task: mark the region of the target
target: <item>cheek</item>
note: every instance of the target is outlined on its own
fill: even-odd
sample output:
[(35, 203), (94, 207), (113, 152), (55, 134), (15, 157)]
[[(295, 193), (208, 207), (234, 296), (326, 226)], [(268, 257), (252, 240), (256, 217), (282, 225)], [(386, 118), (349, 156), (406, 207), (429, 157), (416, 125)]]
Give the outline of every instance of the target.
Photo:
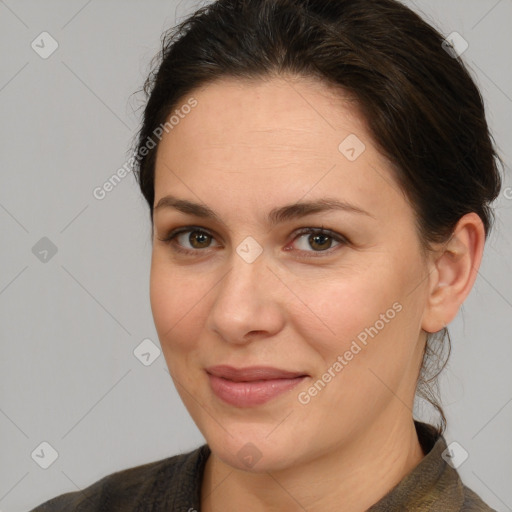
[(195, 341), (199, 338), (198, 333), (201, 328), (200, 317), (205, 315), (202, 310), (204, 302), (212, 285), (204, 274), (198, 275), (189, 271), (181, 273), (179, 267), (173, 266), (166, 262), (164, 255), (153, 253), (150, 278), (150, 301), (155, 325), (162, 347), (164, 351), (176, 351), (185, 350), (192, 347)]
[(298, 297), (303, 298), (304, 306), (296, 310), (294, 316), (304, 339), (322, 359), (322, 363), (328, 368), (335, 362), (338, 356), (346, 354), (354, 371), (358, 367), (368, 368), (369, 363), (378, 367), (403, 363), (411, 356), (418, 334), (418, 323), (421, 317), (421, 309), (417, 294), (411, 293), (412, 288), (411, 283), (418, 279), (421, 269), (411, 264), (406, 269), (398, 258), (383, 255), (363, 269), (341, 275), (327, 275), (313, 283), (295, 282)]
[[(371, 275), (367, 273), (361, 273), (350, 276), (329, 276), (323, 281), (317, 281), (314, 288), (307, 289), (306, 285), (297, 284), (299, 290), (297, 296), (301, 297), (304, 304), (300, 316), (296, 314), (296, 320), (303, 321), (305, 326), (310, 332), (307, 338), (316, 339), (320, 347), (343, 349), (348, 342), (360, 332), (379, 320), (380, 314), (389, 310), (399, 297), (399, 293), (394, 291), (386, 281), (386, 276), (382, 273), (378, 275)], [(393, 309), (390, 314), (394, 313)]]
[(309, 294), (311, 301), (308, 305), (318, 314), (322, 321), (317, 320), (305, 321), (313, 316), (302, 314), (301, 336), (319, 359), (315, 367), (318, 372), (308, 388), (303, 389), (302, 399), (310, 398), (319, 407), (329, 407), (338, 419), (349, 410), (356, 425), (378, 413), (400, 387), (404, 374), (410, 367), (415, 348), (415, 322), (412, 318), (418, 316), (418, 310), (407, 296), (406, 286), (389, 265), (387, 275), (383, 271), (378, 274), (371, 273), (324, 283), (324, 293)]

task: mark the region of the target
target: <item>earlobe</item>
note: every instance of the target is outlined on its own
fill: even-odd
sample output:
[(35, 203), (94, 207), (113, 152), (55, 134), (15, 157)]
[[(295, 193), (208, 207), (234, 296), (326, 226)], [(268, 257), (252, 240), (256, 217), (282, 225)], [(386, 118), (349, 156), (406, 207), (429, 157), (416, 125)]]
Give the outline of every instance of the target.
[(432, 270), (429, 275), (429, 286), (428, 295), (422, 322), (422, 328), (428, 332), (437, 332), (454, 319), (460, 307), (470, 292), (476, 279), (482, 258), (485, 239), (485, 232), (482, 220), (476, 213), (472, 212), (463, 216), (458, 222), (449, 240), (440, 246), (432, 257)]

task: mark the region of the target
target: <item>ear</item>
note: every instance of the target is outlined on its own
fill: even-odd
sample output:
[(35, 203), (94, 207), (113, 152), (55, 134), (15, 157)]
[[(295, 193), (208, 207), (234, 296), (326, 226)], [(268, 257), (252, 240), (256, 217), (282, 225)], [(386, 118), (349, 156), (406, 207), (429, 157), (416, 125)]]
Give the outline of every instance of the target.
[(428, 296), (422, 320), (422, 328), (429, 333), (437, 332), (451, 322), (455, 317), (459, 309), (471, 290), (476, 279), (482, 258), (485, 240), (485, 230), (482, 220), (474, 211), (463, 216), (458, 222), (449, 241), (441, 245), (431, 258), (430, 264)]

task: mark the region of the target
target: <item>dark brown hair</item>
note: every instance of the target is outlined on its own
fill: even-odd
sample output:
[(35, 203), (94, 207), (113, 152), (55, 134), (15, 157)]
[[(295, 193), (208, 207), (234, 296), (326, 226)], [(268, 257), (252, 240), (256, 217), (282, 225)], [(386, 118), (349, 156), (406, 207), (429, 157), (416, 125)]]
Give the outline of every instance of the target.
[[(416, 13), (395, 0), (218, 0), (199, 9), (190, 17), (163, 35), (161, 51), (152, 63), (153, 67), (144, 85), (147, 100), (135, 152), (135, 175), (153, 216), (155, 158), (158, 144), (148, 150), (148, 141), (154, 140), (156, 131), (180, 103), (197, 88), (221, 78), (258, 79), (281, 75), (316, 78), (326, 84), (337, 86), (353, 96), (380, 151), (394, 164), (396, 179), (415, 212), (419, 236), (425, 251), (431, 247), (431, 243), (447, 241), (459, 219), (468, 212), (476, 212), (482, 219), (487, 237), (494, 220), (490, 204), (500, 193), (501, 179), (497, 163), (501, 162), (488, 129), (482, 97), (464, 63), (443, 48), (444, 37)], [(416, 394), (431, 403), (440, 414), (439, 434), (445, 431), (446, 419), (438, 400), (437, 376), (444, 367), (451, 348), (447, 327), (427, 339)]]

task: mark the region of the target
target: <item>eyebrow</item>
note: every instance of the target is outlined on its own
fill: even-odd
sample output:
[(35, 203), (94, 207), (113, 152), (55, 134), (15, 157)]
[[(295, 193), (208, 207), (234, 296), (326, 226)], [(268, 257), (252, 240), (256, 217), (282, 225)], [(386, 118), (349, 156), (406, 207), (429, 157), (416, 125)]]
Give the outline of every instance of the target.
[[(326, 197), (312, 201), (303, 201), (275, 208), (270, 211), (268, 215), (268, 222), (271, 227), (287, 221), (318, 213), (335, 210), (339, 210), (368, 216), (377, 219), (374, 215), (359, 207), (348, 202), (339, 200), (335, 198)], [(153, 210), (154, 211), (165, 208), (171, 208), (179, 211), (183, 213), (214, 220), (222, 224), (225, 224), (216, 213), (207, 206), (187, 200), (178, 198), (172, 195), (168, 195), (161, 198)]]

